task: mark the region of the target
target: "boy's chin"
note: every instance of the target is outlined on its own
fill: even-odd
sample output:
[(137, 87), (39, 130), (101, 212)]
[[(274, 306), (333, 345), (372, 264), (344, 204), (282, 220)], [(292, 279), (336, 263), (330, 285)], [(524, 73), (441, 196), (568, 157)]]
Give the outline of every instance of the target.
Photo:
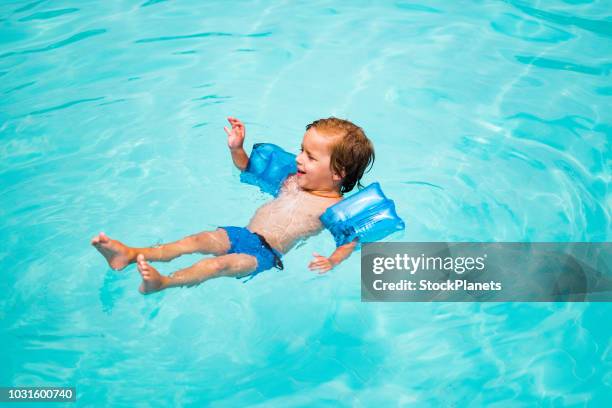
[(297, 182), (298, 186), (304, 190), (309, 190), (312, 188), (309, 188), (308, 183), (302, 178), (304, 177), (298, 177)]

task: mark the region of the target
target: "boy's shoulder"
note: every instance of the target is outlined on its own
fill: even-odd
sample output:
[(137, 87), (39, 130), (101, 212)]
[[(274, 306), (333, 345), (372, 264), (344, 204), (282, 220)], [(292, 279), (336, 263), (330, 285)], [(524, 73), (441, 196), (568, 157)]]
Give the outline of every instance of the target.
[(285, 178), (286, 179), (282, 182), (280, 190), (285, 190), (289, 188), (289, 187), (293, 185), (297, 186), (297, 173), (291, 173)]

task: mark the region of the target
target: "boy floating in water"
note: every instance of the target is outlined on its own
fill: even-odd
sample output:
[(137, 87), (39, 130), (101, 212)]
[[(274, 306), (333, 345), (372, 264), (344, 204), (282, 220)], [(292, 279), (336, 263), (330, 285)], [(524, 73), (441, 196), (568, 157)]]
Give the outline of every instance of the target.
[[(175, 242), (147, 248), (130, 247), (101, 233), (92, 239), (91, 243), (106, 259), (112, 269), (119, 271), (135, 261), (142, 280), (139, 290), (144, 294), (179, 286), (192, 286), (213, 278), (223, 276), (242, 277), (255, 274), (273, 267), (282, 268), (281, 256), (292, 248), (300, 240), (318, 233), (324, 228), (319, 218), (327, 208), (342, 199), (343, 193), (351, 191), (360, 181), (367, 167), (373, 163), (374, 153), (372, 144), (361, 128), (348, 121), (331, 117), (318, 120), (308, 125), (302, 141), (301, 152), (296, 159), (297, 173), (291, 175), (284, 181), (278, 196), (258, 209), (246, 228), (232, 226), (220, 227), (213, 231), (204, 231), (184, 238)], [(234, 164), (241, 170), (245, 170), (250, 159), (243, 148), (245, 133), (244, 124), (236, 118), (228, 117), (231, 128), (223, 127), (228, 136), (228, 144)], [(179, 256), (196, 253), (216, 255), (211, 258), (206, 258), (187, 268), (179, 270), (167, 276), (162, 275), (147, 262), (158, 261), (167, 262)], [(356, 245), (355, 240), (339, 247), (328, 257), (314, 253), (314, 258), (309, 264), (310, 269), (325, 273), (345, 259), (352, 253)]]

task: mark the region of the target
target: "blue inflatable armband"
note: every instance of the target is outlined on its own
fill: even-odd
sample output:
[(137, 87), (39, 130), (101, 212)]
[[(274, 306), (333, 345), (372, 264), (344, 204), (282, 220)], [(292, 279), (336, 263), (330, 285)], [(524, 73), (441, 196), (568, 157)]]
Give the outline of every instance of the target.
[(378, 182), (372, 184), (355, 194), (335, 204), (327, 209), (320, 218), (323, 224), (333, 235), (337, 246), (343, 245), (358, 237), (360, 243), (377, 241), (396, 231), (403, 230), (405, 226), (404, 222), (396, 213), (394, 202), (386, 197), (382, 191)]
[(262, 191), (269, 193), (275, 196), (277, 195), (283, 182), (289, 175), (297, 172), (296, 155), (287, 152), (277, 145), (269, 143), (257, 143), (253, 147), (247, 167), (240, 175), (241, 182), (259, 186)]

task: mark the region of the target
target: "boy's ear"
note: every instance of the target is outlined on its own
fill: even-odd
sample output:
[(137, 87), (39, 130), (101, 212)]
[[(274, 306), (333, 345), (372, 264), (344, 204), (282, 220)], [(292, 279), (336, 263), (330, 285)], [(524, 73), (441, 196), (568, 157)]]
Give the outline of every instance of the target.
[(346, 175), (346, 173), (344, 169), (339, 174), (335, 172), (333, 172), (332, 176), (332, 180), (335, 181), (341, 181)]

